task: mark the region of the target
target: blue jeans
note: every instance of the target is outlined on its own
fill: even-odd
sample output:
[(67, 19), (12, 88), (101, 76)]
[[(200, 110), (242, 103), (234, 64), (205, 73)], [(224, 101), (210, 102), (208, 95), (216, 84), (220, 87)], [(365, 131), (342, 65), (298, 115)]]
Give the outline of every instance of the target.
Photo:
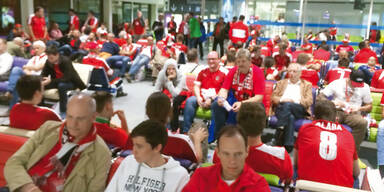
[(22, 68), (18, 67), (13, 67), (10, 74), (10, 78), (9, 76), (7, 91), (8, 91), (12, 94), (12, 98), (9, 104), (9, 109), (10, 109), (18, 102), (19, 98), (18, 94), (16, 90), (16, 84), (19, 78), (25, 74)]
[(60, 112), (66, 112), (67, 98), (68, 100), (67, 92), (70, 90), (72, 90), (76, 87), (70, 82), (60, 82), (56, 85), (51, 83), (46, 86), (45, 89), (52, 89), (57, 88), (59, 93), (59, 104)]
[[(119, 70), (118, 76), (121, 77), (123, 77), (125, 75), (128, 65), (129, 60), (130, 62), (130, 58), (126, 56), (118, 55), (114, 55), (106, 59), (106, 61), (111, 68), (118, 68)], [(118, 61), (122, 61), (122, 65), (120, 66), (116, 65), (117, 60)]]
[(275, 111), (277, 119), (278, 119), (277, 126), (278, 127), (283, 126), (284, 128), (284, 146), (293, 146), (294, 144), (294, 134), (295, 130), (294, 125), (295, 120), (304, 118), (305, 117), (307, 113), (305, 109), (302, 105), (295, 103), (287, 102), (283, 102), (285, 103), (280, 103), (277, 107)]
[(377, 157), (378, 165), (384, 165), (384, 120), (381, 120), (378, 127), (377, 138), (377, 142), (376, 140), (377, 146)]
[(129, 75), (132, 76), (136, 75), (141, 67), (148, 64), (150, 60), (150, 59), (147, 55), (141, 54), (139, 55), (135, 58), (129, 71)]
[(217, 99), (212, 103), (211, 107), (212, 113), (211, 112), (212, 116), (211, 118), (215, 121), (214, 133), (215, 139), (217, 139), (218, 133), (223, 126), (224, 126), (226, 122), (227, 114), (228, 113), (224, 107), (218, 105)]
[(196, 96), (190, 96), (186, 101), (184, 109), (184, 116), (183, 129), (183, 133), (187, 133), (189, 130), (192, 124), (196, 114), (196, 111), (198, 107), (197, 100)]
[(190, 49), (193, 48), (197, 48), (198, 43), (199, 39), (200, 38), (190, 38), (189, 43), (188, 49), (189, 47)]

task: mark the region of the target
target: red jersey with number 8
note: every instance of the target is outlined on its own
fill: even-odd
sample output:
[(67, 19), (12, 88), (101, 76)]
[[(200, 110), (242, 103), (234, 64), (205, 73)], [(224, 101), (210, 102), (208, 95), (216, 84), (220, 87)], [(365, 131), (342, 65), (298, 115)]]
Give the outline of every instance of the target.
[(353, 161), (358, 159), (354, 141), (352, 134), (341, 125), (340, 124), (323, 120), (317, 120), (300, 128), (300, 129), (295, 146), (298, 152), (298, 159), (297, 164), (298, 170), (298, 179), (301, 179), (348, 187), (353, 187), (354, 180), (353, 177)]

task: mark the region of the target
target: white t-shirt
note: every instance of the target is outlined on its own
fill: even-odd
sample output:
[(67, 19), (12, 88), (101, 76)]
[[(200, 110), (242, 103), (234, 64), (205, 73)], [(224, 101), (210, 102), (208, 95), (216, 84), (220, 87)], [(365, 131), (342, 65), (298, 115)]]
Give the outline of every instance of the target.
[(280, 100), (287, 99), (291, 99), (295, 102), (294, 103), (300, 104), (301, 97), (300, 82), (300, 81), (294, 84), (289, 81), (291, 80), (288, 80), (288, 84)]
[(11, 70), (13, 62), (13, 57), (7, 52), (2, 53), (4, 54), (0, 54), (0, 75), (2, 75)]
[[(327, 86), (326, 85), (325, 89), (321, 92), (327, 97), (333, 96), (333, 101), (340, 101), (348, 104), (348, 106), (353, 107), (361, 107), (363, 103), (368, 104), (372, 103), (372, 99), (370, 94), (370, 90), (369, 86), (365, 83), (364, 82), (364, 87), (358, 88), (353, 88), (353, 89), (349, 86), (346, 88), (347, 84), (346, 85), (347, 79), (337, 79), (339, 80), (335, 80)], [(349, 102), (347, 102), (346, 95), (346, 90), (350, 93), (353, 92), (353, 93), (350, 97), (350, 98)]]
[[(179, 162), (175, 161), (172, 157), (166, 156), (162, 156), (167, 159), (167, 163), (163, 165), (158, 167), (152, 168), (142, 162), (141, 166), (135, 159), (132, 154), (124, 159), (113, 176), (105, 191), (106, 192), (127, 192), (131, 191), (140, 192), (152, 191), (175, 192), (180, 192), (183, 188), (189, 181), (189, 177), (188, 173), (186, 169), (180, 166)], [(138, 171), (139, 167), (141, 169)], [(135, 179), (137, 181), (134, 183)]]
[[(44, 66), (48, 57), (47, 56), (45, 53), (42, 53), (42, 54), (38, 56), (34, 56), (30, 59), (26, 65), (27, 66), (37, 66), (42, 65)], [(42, 71), (43, 70), (38, 70), (40, 71), (32, 71), (31, 75), (40, 75)]]

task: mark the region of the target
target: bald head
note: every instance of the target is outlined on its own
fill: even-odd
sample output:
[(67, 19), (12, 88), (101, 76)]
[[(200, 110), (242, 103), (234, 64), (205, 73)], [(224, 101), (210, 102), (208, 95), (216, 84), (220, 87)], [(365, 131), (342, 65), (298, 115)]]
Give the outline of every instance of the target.
[(75, 105), (81, 105), (83, 109), (84, 108), (87, 108), (90, 114), (96, 112), (96, 103), (95, 101), (90, 95), (83, 93), (80, 92), (70, 97), (68, 101), (67, 108), (70, 108), (74, 106)]
[(70, 135), (75, 138), (74, 143), (78, 142), (89, 134), (90, 130), (92, 130), (93, 124), (96, 118), (96, 103), (94, 99), (90, 96), (83, 93), (79, 93), (72, 96), (69, 100), (67, 106), (66, 127)]
[(219, 58), (219, 56), (217, 52), (215, 51), (211, 51), (210, 53), (209, 51), (207, 58)]
[(345, 50), (341, 50), (339, 53), (339, 60), (343, 58), (348, 58), (348, 52)]

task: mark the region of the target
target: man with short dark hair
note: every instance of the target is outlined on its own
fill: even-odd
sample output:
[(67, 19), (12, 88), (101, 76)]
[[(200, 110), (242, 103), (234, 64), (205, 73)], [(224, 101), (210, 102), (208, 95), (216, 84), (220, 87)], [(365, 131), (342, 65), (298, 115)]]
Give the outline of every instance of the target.
[(95, 12), (93, 10), (89, 10), (91, 11), (88, 11), (88, 13), (86, 21), (84, 23), (84, 27), (83, 25), (82, 30), (84, 33), (85, 29), (90, 28), (91, 31), (95, 33), (96, 33), (98, 25), (99, 25), (99, 21), (98, 20), (95, 16)]
[(102, 139), (96, 134), (96, 130), (93, 123), (96, 116), (96, 106), (95, 102), (90, 96), (83, 93), (78, 93), (69, 99), (67, 110), (67, 117), (64, 123), (52, 121), (45, 122), (26, 143), (14, 154), (8, 160), (4, 168), (4, 174), (7, 184), (11, 191), (31, 192), (40, 191), (104, 191), (107, 177), (111, 162), (111, 155), (108, 148)]
[(364, 41), (363, 41), (359, 43), (359, 51), (354, 58), (354, 62), (357, 63), (367, 63), (370, 57), (374, 57), (376, 61), (376, 63), (379, 63), (378, 60), (376, 53), (370, 49), (369, 45)]
[(184, 187), (183, 192), (208, 191), (219, 191), (224, 192), (237, 191), (252, 192), (250, 191), (266, 192), (271, 191), (265, 179), (253, 171), (245, 162), (248, 154), (247, 137), (242, 129), (233, 125), (229, 125), (222, 128), (218, 135), (216, 152), (222, 162), (209, 167), (199, 168), (195, 171), (189, 183)]
[(80, 90), (87, 88), (83, 82), (80, 78), (78, 74), (75, 70), (73, 66), (72, 61), (68, 58), (60, 55), (57, 46), (51, 46), (45, 51), (48, 57), (47, 61), (44, 66), (41, 76), (43, 77), (47, 77), (47, 84), (45, 85), (45, 89), (58, 89), (59, 93), (60, 112), (63, 116), (66, 110), (67, 100), (67, 91), (76, 89), (77, 88), (82, 89)]
[(248, 26), (244, 24), (245, 15), (240, 15), (239, 20), (238, 22), (232, 24), (229, 31), (229, 39), (231, 40), (232, 44), (236, 44), (240, 41), (243, 44), (245, 44), (248, 39), (249, 34), (248, 30)]
[(77, 15), (76, 14), (75, 10), (71, 8), (71, 9), (68, 10), (68, 15), (70, 16), (69, 27), (69, 31), (72, 31), (76, 29), (76, 30), (80, 30), (80, 21)]
[(324, 80), (325, 80), (325, 84), (329, 84), (335, 80), (347, 78), (349, 78), (350, 72), (351, 74), (351, 69), (348, 68), (350, 62), (349, 59), (345, 58), (341, 58), (338, 62), (338, 67), (336, 68), (331, 69), (328, 71)]
[(158, 16), (158, 20), (155, 21), (152, 25), (152, 30), (154, 31), (156, 42), (162, 40), (162, 39), (164, 35), (164, 22), (163, 24), (164, 15), (160, 14)]
[(219, 23), (218, 21), (215, 25), (213, 33), (214, 37), (213, 47), (213, 51), (216, 51), (218, 44), (220, 47), (220, 56), (221, 58), (224, 54), (224, 40), (226, 35), (225, 32), (226, 32), (225, 29), (226, 22), (225, 24), (224, 19), (223, 17), (219, 17)]
[[(102, 91), (96, 91), (92, 96), (96, 102), (96, 107), (97, 115), (95, 125), (97, 132), (104, 140), (108, 144), (112, 144), (117, 147), (126, 148), (127, 142), (128, 142), (129, 134), (128, 125), (125, 116), (124, 111), (120, 110), (114, 111), (112, 99), (113, 96), (110, 93)], [(114, 115), (117, 115), (121, 123), (121, 128), (114, 125), (110, 122)]]
[(39, 6), (35, 8), (34, 13), (35, 14), (30, 15), (28, 19), (28, 27), (31, 37), (32, 41), (41, 40), (47, 40), (48, 36), (47, 28), (45, 20), (44, 12), (44, 8), (43, 8)]
[(360, 169), (358, 162), (357, 152), (354, 146), (354, 140), (350, 132), (341, 125), (335, 122), (336, 120), (336, 107), (330, 100), (318, 100), (315, 105), (314, 116), (315, 120), (311, 123), (305, 125), (300, 128), (295, 146), (294, 155), (295, 160), (294, 165), (297, 169), (298, 179), (301, 179), (342, 186), (347, 187), (353, 187), (354, 179), (357, 179), (359, 175)]
[(45, 107), (41, 107), (37, 106), (41, 101), (43, 97), (44, 86), (42, 80), (40, 76), (28, 75), (23, 76), (17, 81), (16, 88), (21, 101), (12, 107), (9, 117), (10, 123), (10, 127), (31, 130), (35, 130), (37, 129), (48, 120), (61, 121), (60, 117), (52, 109)]
[(168, 135), (165, 127), (160, 122), (152, 120), (145, 120), (133, 129), (131, 136), (133, 141), (133, 154), (125, 158), (121, 163), (105, 191), (110, 192), (139, 191), (139, 192), (150, 191), (165, 191), (180, 192), (189, 179), (188, 173), (179, 163), (169, 156), (162, 155), (161, 151), (162, 151), (167, 142)]

